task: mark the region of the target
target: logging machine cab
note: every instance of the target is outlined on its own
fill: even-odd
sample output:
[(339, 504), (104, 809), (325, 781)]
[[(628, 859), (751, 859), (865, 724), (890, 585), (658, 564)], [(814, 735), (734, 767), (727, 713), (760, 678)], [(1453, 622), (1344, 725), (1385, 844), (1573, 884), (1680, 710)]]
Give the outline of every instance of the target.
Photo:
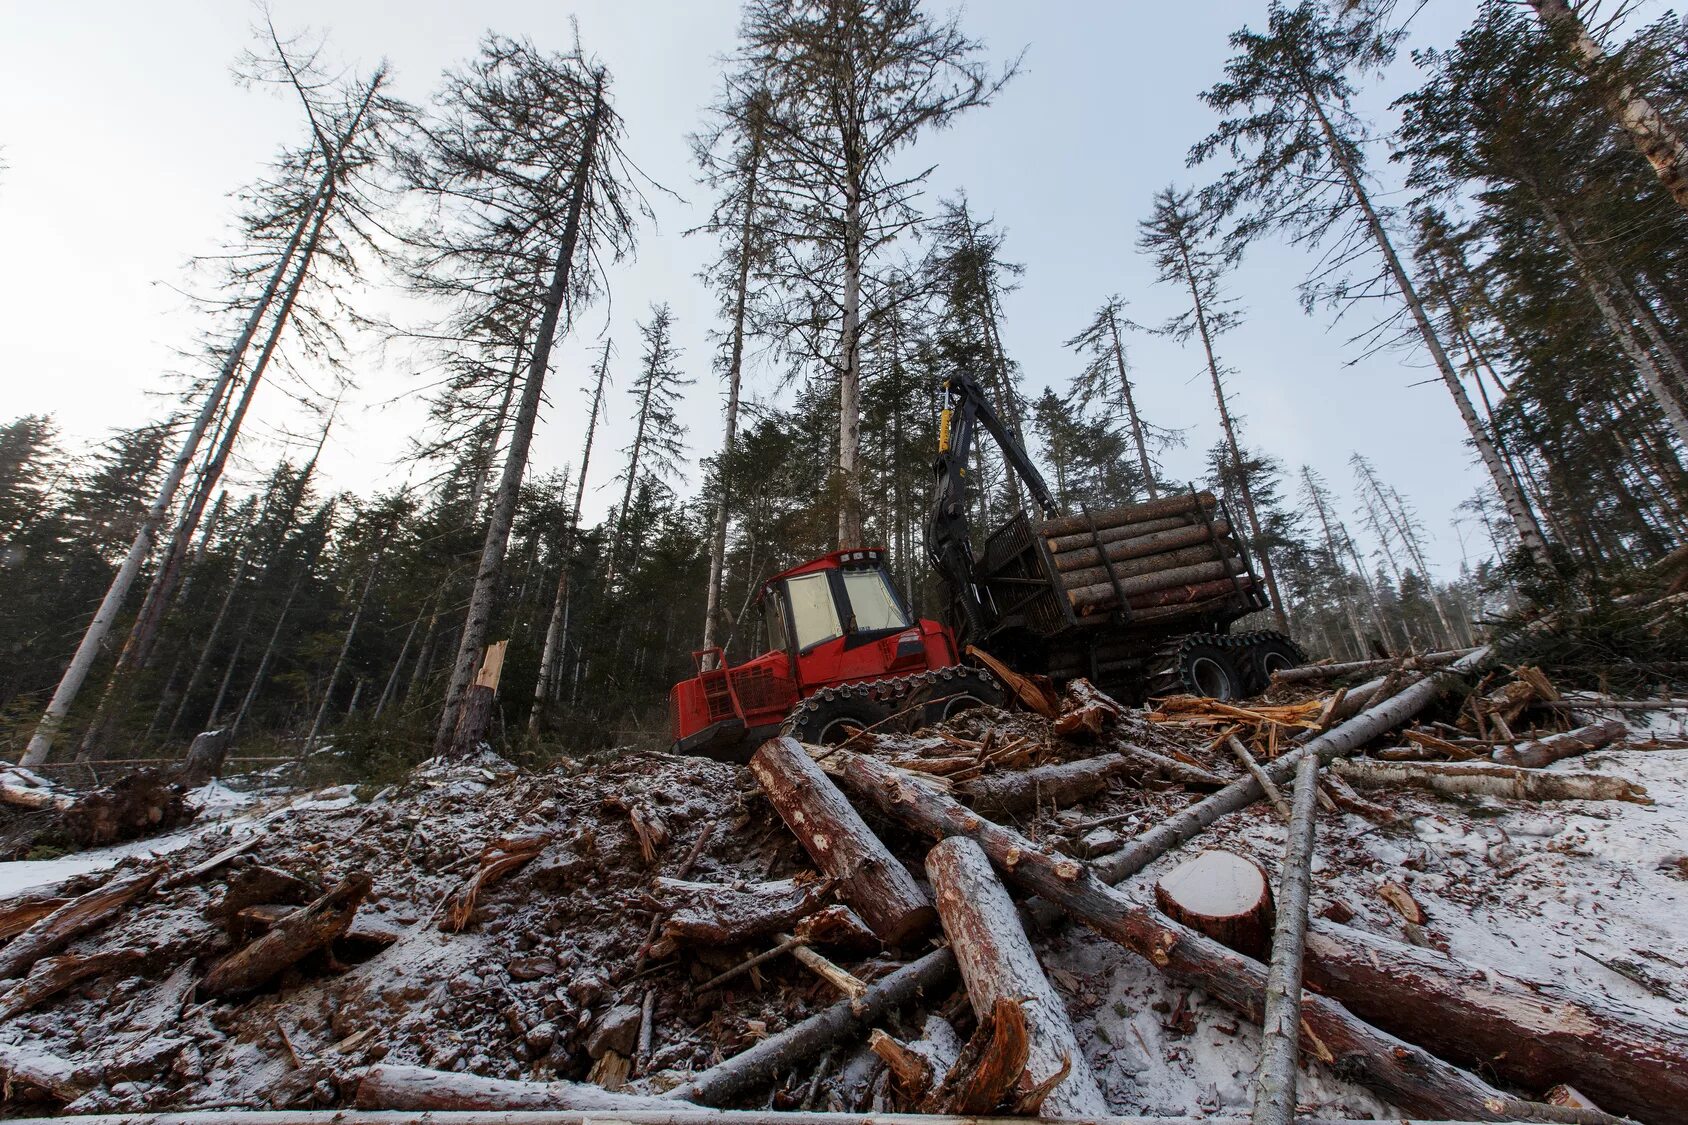
[[(959, 657), (951, 631), (939, 622), (913, 618), (890, 577), (882, 547), (837, 550), (771, 577), (757, 598), (771, 650), (736, 667), (727, 668), (720, 648), (693, 653), (698, 676), (676, 684), (671, 693), (670, 716), (676, 751), (736, 757), (774, 734), (796, 705), (824, 693), (823, 703), (854, 693), (843, 686), (883, 681), (957, 665)], [(870, 724), (853, 712), (837, 717), (835, 735), (847, 724), (856, 728)]]

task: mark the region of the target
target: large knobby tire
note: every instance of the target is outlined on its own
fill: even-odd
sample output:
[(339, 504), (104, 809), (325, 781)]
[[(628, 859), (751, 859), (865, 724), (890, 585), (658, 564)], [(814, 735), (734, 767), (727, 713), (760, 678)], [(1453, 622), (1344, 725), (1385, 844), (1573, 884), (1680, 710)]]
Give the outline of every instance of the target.
[(988, 672), (978, 668), (956, 666), (942, 669), (936, 682), (917, 691), (925, 698), (920, 713), (919, 726), (936, 725), (965, 710), (980, 706), (1005, 707), (1007, 702), (1006, 692)]
[(858, 731), (876, 726), (893, 714), (885, 705), (860, 692), (820, 692), (801, 703), (785, 721), (783, 733), (801, 742), (813, 745), (837, 745)]
[(1183, 694), (1217, 699), (1223, 701), (1241, 698), (1245, 692), (1244, 673), (1237, 660), (1238, 650), (1225, 643), (1226, 638), (1211, 634), (1195, 634), (1182, 638), (1162, 650), (1163, 665), (1151, 679), (1150, 694), (1156, 696)]
[(1279, 633), (1267, 632), (1252, 635), (1247, 646), (1237, 653), (1237, 660), (1243, 675), (1247, 695), (1257, 695), (1271, 686), (1271, 678), (1274, 673), (1296, 667), (1306, 662), (1306, 655), (1290, 638)]

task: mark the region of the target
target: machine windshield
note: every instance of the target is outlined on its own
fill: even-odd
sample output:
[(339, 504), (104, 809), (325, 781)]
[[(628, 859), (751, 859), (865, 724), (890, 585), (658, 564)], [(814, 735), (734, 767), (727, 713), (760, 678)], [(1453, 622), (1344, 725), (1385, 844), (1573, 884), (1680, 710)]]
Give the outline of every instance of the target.
[(802, 651), (822, 642), (841, 636), (843, 631), (827, 577), (823, 571), (790, 578), (786, 583), (791, 608), (792, 622), (798, 650)]
[(862, 631), (893, 630), (907, 628), (909, 621), (897, 601), (884, 572), (877, 568), (843, 570), (843, 580), (854, 620), (855, 630)]

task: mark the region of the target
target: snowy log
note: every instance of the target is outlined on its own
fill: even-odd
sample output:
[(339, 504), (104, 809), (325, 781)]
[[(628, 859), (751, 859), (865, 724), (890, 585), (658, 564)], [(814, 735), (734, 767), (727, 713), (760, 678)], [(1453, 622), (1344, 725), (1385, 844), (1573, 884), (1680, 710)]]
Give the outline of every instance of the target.
[(30, 1009), (79, 982), (111, 971), (132, 968), (146, 956), (145, 950), (126, 948), (99, 952), (86, 955), (64, 954), (43, 958), (36, 962), (31, 973), (0, 997), (0, 1020), (5, 1020)]
[(1502, 764), (1522, 767), (1539, 768), (1563, 759), (1603, 748), (1628, 735), (1628, 726), (1620, 720), (1609, 719), (1564, 732), (1498, 749), (1492, 753), (1493, 760)]
[(1266, 955), (1274, 916), (1272, 898), (1266, 873), (1255, 860), (1227, 851), (1209, 849), (1186, 861), (1158, 880), (1155, 887), (1156, 903), (1168, 916), (1245, 955), (1259, 959)]
[(1643, 787), (1616, 776), (1582, 772), (1547, 772), (1490, 762), (1430, 762), (1386, 761), (1364, 758), (1333, 762), (1333, 772), (1358, 788), (1406, 785), (1451, 795), (1487, 796), (1516, 800), (1615, 800), (1646, 804), (1652, 803)]
[(658, 1098), (614, 1093), (592, 1084), (563, 1081), (537, 1082), (504, 1080), (404, 1065), (377, 1065), (367, 1070), (357, 1085), (356, 1104), (362, 1109), (424, 1111), (493, 1110), (567, 1110), (612, 1111), (625, 1109), (668, 1110), (672, 1105)]
[(40, 959), (61, 949), (77, 938), (103, 925), (136, 899), (151, 889), (162, 873), (162, 865), (114, 878), (99, 888), (77, 897), (38, 921), (0, 951), (0, 980), (21, 976)]
[(224, 958), (212, 968), (200, 986), (203, 993), (209, 996), (230, 996), (250, 992), (262, 986), (285, 969), (327, 945), (348, 929), (359, 906), (371, 889), (371, 877), (365, 872), (352, 872), (328, 892), (310, 904), (284, 917), (269, 931), (248, 945)]
[(782, 736), (765, 742), (752, 756), (751, 769), (771, 803), (818, 867), (834, 880), (836, 895), (850, 906), (887, 945), (895, 946), (924, 933), (937, 921), (930, 901), (914, 878), (873, 833), (849, 802), (796, 741)]
[(1082, 801), (1103, 791), (1113, 777), (1145, 772), (1141, 763), (1125, 755), (1110, 754), (1093, 758), (1035, 767), (1027, 770), (992, 773), (958, 784), (956, 791), (962, 800), (983, 814), (994, 816), (1012, 815), (1038, 807), (1062, 807)]
[(40, 1091), (62, 1102), (71, 1101), (98, 1083), (98, 1072), (92, 1068), (79, 1068), (69, 1061), (36, 1048), (0, 1043), (0, 1079), (4, 1082), (5, 1100), (12, 1101), (16, 1086)]
[(736, 944), (789, 928), (822, 907), (831, 888), (830, 882), (814, 879), (789, 879), (745, 885), (706, 883), (659, 877), (654, 888), (662, 898), (681, 903), (662, 924), (661, 933), (668, 939), (695, 943)]
[(72, 901), (49, 890), (43, 890), (21, 894), (0, 904), (0, 940), (11, 938), (25, 931), (41, 919)]
[[(1249, 1020), (1261, 1020), (1267, 968), (1109, 888), (1079, 862), (1043, 851), (1018, 833), (988, 821), (909, 775), (861, 755), (850, 755), (843, 765), (846, 785), (913, 830), (935, 837), (963, 835), (978, 843), (1009, 880), (1065, 909), (1069, 914), (1140, 955), (1183, 985), (1202, 989)], [(1331, 999), (1309, 994), (1302, 998), (1301, 1045), (1310, 1057), (1332, 1065), (1412, 1113), (1449, 1119), (1496, 1120), (1539, 1112), (1541, 1107), (1511, 1097), (1421, 1049), (1365, 1024)]]
[(1023, 1096), (1065, 1070), (1066, 1074), (1042, 1101), (1042, 1116), (1079, 1117), (1105, 1113), (1108, 1108), (1070, 1025), (1065, 1006), (1044, 975), (1006, 889), (1001, 884), (983, 851), (970, 840), (954, 838), (941, 841), (927, 854), (926, 869), (936, 897), (940, 919), (955, 954), (976, 1016), (985, 1021), (1002, 999), (1023, 1003), (1029, 1045), (1024, 1070), (1014, 1086)]

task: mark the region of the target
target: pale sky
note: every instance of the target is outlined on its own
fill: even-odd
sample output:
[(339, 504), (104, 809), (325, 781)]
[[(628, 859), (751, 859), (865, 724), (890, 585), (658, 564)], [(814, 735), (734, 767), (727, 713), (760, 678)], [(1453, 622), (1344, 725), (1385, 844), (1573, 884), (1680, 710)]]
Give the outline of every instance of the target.
[[(187, 257), (216, 249), (233, 209), (228, 194), (253, 177), (278, 143), (300, 137), (296, 107), (271, 93), (237, 88), (229, 65), (248, 44), (252, 10), (237, 0), (86, 1), (79, 3), (0, 6), (0, 217), (0, 418), (49, 412), (73, 443), (158, 416), (157, 391), (203, 323), (177, 292)], [(993, 216), (1007, 232), (1006, 256), (1027, 266), (1018, 291), (1006, 297), (1002, 334), (1034, 397), (1044, 384), (1063, 388), (1081, 361), (1062, 347), (1110, 292), (1123, 295), (1140, 323), (1157, 323), (1179, 305), (1135, 248), (1136, 227), (1157, 188), (1217, 174), (1183, 167), (1186, 150), (1215, 124), (1197, 94), (1219, 76), (1231, 29), (1265, 22), (1265, 4), (1236, 2), (1035, 4), (995, 0), (966, 5), (961, 23), (999, 62), (1026, 48), (1023, 70), (995, 103), (922, 140), (910, 160), (936, 164), (926, 205), (965, 188), (976, 215)], [(366, 69), (384, 55), (394, 67), (398, 96), (424, 101), (442, 69), (469, 56), (487, 29), (566, 49), (576, 15), (584, 45), (610, 67), (632, 158), (682, 200), (651, 191), (659, 222), (642, 230), (637, 258), (611, 274), (611, 304), (590, 309), (558, 355), (530, 472), (558, 468), (580, 456), (589, 353), (606, 321), (619, 350), (608, 437), (593, 454), (591, 504), (607, 508), (630, 418), (625, 393), (638, 352), (633, 326), (656, 300), (673, 304), (686, 372), (699, 380), (688, 401), (692, 461), (719, 445), (719, 391), (707, 338), (716, 304), (694, 277), (714, 249), (703, 236), (682, 236), (708, 212), (708, 194), (695, 183), (686, 140), (718, 86), (719, 59), (733, 48), (739, 10), (731, 0), (644, 2), (273, 0), (281, 31), (326, 31), (334, 54)], [(1348, 456), (1359, 448), (1416, 507), (1431, 535), (1432, 564), (1450, 576), (1462, 557), (1454, 509), (1483, 483), (1452, 403), (1416, 349), (1358, 359), (1354, 322), (1302, 314), (1294, 292), (1310, 261), (1293, 248), (1259, 246), (1230, 282), (1248, 320), (1220, 343), (1247, 442), (1276, 455), (1290, 472), (1309, 462), (1338, 488), (1357, 537)], [(399, 457), (421, 421), (419, 360), (393, 348), (355, 360), (357, 382), (322, 460), (331, 483), (361, 490), (402, 485), (408, 470)], [(1187, 429), (1188, 446), (1165, 461), (1173, 476), (1194, 477), (1219, 425), (1196, 349), (1138, 336), (1131, 347), (1141, 411), (1157, 425)], [(272, 387), (259, 394), (245, 472), (272, 462), (290, 406)], [(1449, 45), (1473, 13), (1471, 0), (1433, 0), (1413, 25), (1412, 45)], [(1405, 60), (1367, 103), (1378, 114), (1413, 78)], [(770, 395), (774, 371), (754, 371), (751, 394)], [(1488, 546), (1468, 523), (1466, 549), (1479, 558)], [(1397, 170), (1379, 166), (1386, 187)]]

